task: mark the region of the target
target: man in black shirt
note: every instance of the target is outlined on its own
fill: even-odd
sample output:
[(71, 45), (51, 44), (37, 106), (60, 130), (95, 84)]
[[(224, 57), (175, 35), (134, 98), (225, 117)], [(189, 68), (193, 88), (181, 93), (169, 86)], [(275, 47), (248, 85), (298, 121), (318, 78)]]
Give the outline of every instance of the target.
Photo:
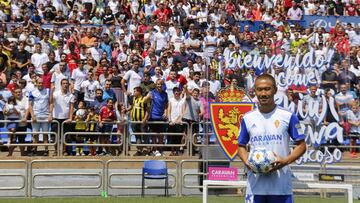
[(24, 43), (23, 41), (19, 43), (19, 50), (15, 49), (14, 52), (12, 63), (16, 64), (15, 65), (15, 70), (13, 71), (17, 71), (17, 70), (21, 71), (24, 76), (27, 72), (27, 70), (26, 68), (29, 63), (30, 65), (31, 60), (31, 56), (29, 52), (23, 48), (25, 48), (25, 41)]
[(8, 56), (7, 55), (3, 53), (3, 46), (4, 45), (0, 44), (0, 72), (5, 72), (8, 68), (9, 64), (9, 60), (10, 61)]
[(183, 70), (181, 69), (187, 66), (187, 62), (188, 60), (191, 56), (186, 52), (186, 48), (185, 44), (181, 44), (180, 47), (180, 53), (174, 57), (173, 63), (175, 64), (177, 62), (181, 62), (181, 68), (179, 69)]
[(331, 15), (335, 15), (336, 11), (335, 10), (335, 5), (336, 5), (334, 1), (332, 0), (331, 0), (328, 2), (327, 15), (333, 16)]
[(336, 14), (339, 16), (343, 16), (344, 14), (344, 6), (341, 0), (336, 0), (335, 6)]
[(342, 69), (342, 70), (338, 76), (338, 81), (340, 84), (344, 84), (348, 83), (350, 84), (350, 88), (353, 92), (359, 84), (358, 85), (358, 80), (356, 76), (353, 72), (349, 71), (349, 64), (347, 60), (342, 60), (342, 65), (341, 63)]
[(67, 23), (66, 19), (63, 14), (62, 10), (60, 10), (57, 12), (57, 16), (55, 18), (53, 23), (56, 24), (65, 24)]
[(333, 69), (334, 68), (328, 68), (327, 70), (323, 72), (321, 76), (322, 81), (322, 85), (321, 83), (323, 89), (329, 88), (332, 89), (336, 92), (338, 80), (338, 78), (336, 74)]

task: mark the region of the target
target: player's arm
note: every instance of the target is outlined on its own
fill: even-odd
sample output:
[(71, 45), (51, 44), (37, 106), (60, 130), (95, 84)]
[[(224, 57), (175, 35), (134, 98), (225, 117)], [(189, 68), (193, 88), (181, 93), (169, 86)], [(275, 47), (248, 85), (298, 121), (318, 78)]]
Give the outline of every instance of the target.
[(238, 155), (241, 160), (244, 164), (246, 166), (249, 168), (250, 168), (248, 162), (248, 153), (246, 147), (246, 145), (239, 145), (238, 148)]
[(249, 168), (250, 168), (248, 162), (248, 153), (246, 147), (246, 146), (249, 141), (250, 137), (245, 123), (244, 119), (240, 122), (241, 129), (239, 133), (238, 140), (238, 155), (242, 162)]
[(306, 149), (305, 136), (302, 129), (301, 128), (299, 121), (296, 115), (294, 114), (293, 113), (290, 119), (288, 132), (293, 141), (295, 142), (296, 146), (292, 152), (286, 157), (281, 157), (277, 155), (276, 156), (277, 160), (274, 163), (274, 168), (271, 170), (274, 171), (280, 169), (283, 167), (292, 163), (302, 156), (305, 153)]

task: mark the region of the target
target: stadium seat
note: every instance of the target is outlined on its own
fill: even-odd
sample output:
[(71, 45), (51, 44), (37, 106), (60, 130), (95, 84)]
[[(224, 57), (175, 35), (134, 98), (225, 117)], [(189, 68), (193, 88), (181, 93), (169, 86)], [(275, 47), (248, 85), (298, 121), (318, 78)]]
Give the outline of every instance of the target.
[(142, 191), (141, 196), (144, 197), (145, 189), (145, 179), (150, 179), (157, 180), (164, 179), (165, 181), (165, 187), (164, 185), (165, 191), (165, 196), (168, 196), (168, 170), (165, 161), (155, 160), (146, 160), (148, 161), (144, 161), (144, 166), (142, 172)]

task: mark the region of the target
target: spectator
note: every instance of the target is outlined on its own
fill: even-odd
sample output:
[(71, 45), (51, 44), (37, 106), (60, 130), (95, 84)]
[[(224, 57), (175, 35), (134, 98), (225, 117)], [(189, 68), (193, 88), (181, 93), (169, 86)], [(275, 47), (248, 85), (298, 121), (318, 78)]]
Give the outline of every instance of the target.
[(57, 91), (61, 90), (62, 87), (61, 82), (63, 79), (67, 79), (66, 80), (70, 79), (70, 73), (66, 66), (66, 64), (65, 62), (61, 62), (59, 65), (59, 70), (55, 71), (53, 74), (51, 78), (51, 88), (55, 90), (53, 91)]
[[(99, 130), (102, 134), (100, 136), (100, 141), (99, 139), (100, 144), (110, 144), (110, 139), (109, 134), (111, 135), (113, 128), (113, 123), (116, 119), (116, 114), (113, 106), (115, 101), (111, 98), (107, 98), (106, 105), (104, 106), (100, 109), (99, 118), (99, 125), (98, 123)], [(99, 147), (99, 149), (98, 153), (100, 156), (104, 156), (108, 154), (110, 148), (106, 147)]]
[[(44, 132), (49, 132), (49, 124), (52, 120), (52, 116), (50, 96), (50, 90), (44, 88), (44, 86), (42, 78), (38, 78), (36, 82), (36, 89), (29, 93), (29, 110), (31, 115), (32, 121), (32, 129), (34, 133), (40, 132), (40, 128)], [(36, 144), (39, 142), (39, 134), (33, 134), (33, 143)], [(36, 155), (37, 151), (37, 147), (35, 145), (32, 149), (29, 155)], [(48, 144), (48, 135), (43, 134), (43, 142)], [(44, 156), (48, 156), (48, 147), (45, 148)]]
[(43, 64), (49, 61), (48, 55), (47, 54), (42, 52), (42, 45), (39, 43), (38, 42), (35, 46), (35, 52), (31, 57), (31, 62), (35, 67), (35, 72), (40, 75), (43, 74), (42, 67), (41, 69), (42, 65)]
[(104, 89), (103, 94), (103, 100), (107, 101), (108, 99), (112, 99), (112, 100), (115, 104), (117, 101), (115, 93), (111, 87), (111, 82), (110, 80), (106, 80)]
[[(54, 132), (61, 126), (65, 126), (62, 128), (64, 132), (60, 132), (60, 135), (64, 135), (67, 132), (71, 131), (71, 127), (69, 123), (70, 122), (72, 122), (74, 109), (75, 97), (69, 90), (69, 83), (67, 79), (62, 79), (60, 83), (61, 83), (61, 88), (60, 90), (56, 90), (51, 94), (50, 103), (50, 113), (51, 117), (48, 117), (55, 120), (59, 123), (60, 126), (57, 126), (53, 125), (52, 127)], [(68, 155), (72, 154), (71, 148), (69, 146), (65, 148), (66, 150), (63, 155)], [(70, 143), (72, 139), (69, 135), (65, 139), (67, 143)]]
[[(162, 133), (166, 132), (166, 126), (164, 122), (167, 118), (168, 98), (167, 94), (163, 89), (164, 81), (160, 79), (159, 78), (156, 82), (156, 88), (153, 90), (149, 92), (149, 93), (145, 98), (146, 101), (151, 101), (152, 103), (150, 111), (149, 121), (155, 123), (150, 123), (149, 125), (150, 131), (154, 133), (158, 133), (157, 135), (153, 136), (152, 137), (152, 144), (164, 144), (164, 135), (160, 133)], [(152, 152), (154, 156), (163, 156), (163, 148), (159, 147), (153, 147)]]
[[(129, 103), (130, 105), (127, 111), (130, 111), (130, 115), (131, 121), (136, 122), (131, 124), (132, 130), (135, 133), (142, 133), (147, 132), (147, 127), (146, 123), (149, 118), (149, 105), (142, 93), (143, 89), (140, 87), (135, 87), (134, 90), (134, 94), (131, 98)], [(136, 144), (149, 144), (150, 137), (145, 135), (137, 134), (135, 136), (136, 140)], [(146, 148), (138, 146), (137, 147), (137, 152), (133, 155), (136, 156), (147, 155), (150, 151)]]
[[(140, 86), (141, 82), (141, 77), (139, 74), (139, 61), (135, 60), (133, 63), (132, 69), (127, 71), (124, 76), (121, 82), (122, 87), (122, 91), (128, 95), (132, 95), (135, 87)], [(126, 85), (127, 83), (127, 87), (126, 89)]]
[[(22, 95), (22, 91), (20, 87), (16, 87), (14, 91), (14, 97), (16, 101), (16, 105), (14, 106), (14, 110), (18, 111), (19, 115), (18, 120), (22, 121), (18, 123), (16, 128), (16, 132), (26, 132), (27, 130), (27, 124), (26, 122), (28, 114), (28, 99)], [(13, 136), (12, 134), (10, 141), (14, 143), (15, 143), (17, 139), (17, 143), (21, 144), (25, 144), (25, 139), (26, 135), (24, 134), (14, 134)], [(25, 156), (25, 148), (24, 146), (20, 146), (20, 156)], [(9, 148), (9, 152), (8, 156), (12, 156), (13, 153), (16, 146), (12, 146), (10, 147)]]
[[(16, 102), (16, 98), (14, 96), (10, 96), (12, 97), (9, 97), (7, 103), (5, 104), (3, 112), (6, 117), (6, 119), (10, 121), (7, 125), (7, 128), (10, 133), (11, 131), (10, 137), (8, 141), (8, 144), (15, 144), (16, 140), (16, 135), (14, 134), (16, 131), (18, 124), (15, 120), (19, 120), (20, 118), (20, 111), (19, 107)], [(14, 148), (15, 147), (11, 146), (9, 148), (9, 152), (7, 156), (12, 156), (12, 155)]]
[(351, 138), (350, 145), (350, 149), (351, 157), (355, 158), (356, 156), (356, 148), (354, 148), (356, 145), (356, 139), (358, 139), (360, 135), (360, 118), (359, 103), (357, 102), (353, 102), (351, 106), (351, 109), (348, 110), (347, 113), (348, 122), (350, 126), (350, 140)]
[(27, 51), (25, 49), (25, 42), (20, 42), (18, 48), (19, 49), (14, 51), (16, 52), (13, 54), (12, 63), (15, 63), (15, 70), (20, 70), (23, 74), (26, 73), (26, 69), (27, 65), (29, 65), (31, 61), (31, 54)]
[[(169, 125), (168, 132), (173, 133), (184, 133), (185, 127), (182, 123), (182, 111), (184, 104), (185, 100), (184, 95), (178, 87), (174, 87), (173, 90), (173, 95), (174, 95), (169, 101), (168, 112), (167, 110)], [(168, 143), (171, 144), (184, 144), (185, 138), (184, 136), (174, 135), (170, 135), (168, 138)], [(179, 155), (183, 153), (183, 147), (171, 147), (171, 152), (170, 156), (175, 156)]]
[(71, 86), (70, 88), (78, 101), (82, 101), (84, 98), (84, 93), (81, 89), (81, 85), (87, 78), (87, 71), (85, 68), (84, 70), (85, 60), (81, 60), (77, 68), (72, 72), (71, 81)]
[(84, 99), (86, 106), (94, 106), (95, 96), (96, 90), (100, 88), (100, 85), (98, 81), (94, 80), (94, 73), (90, 69), (87, 73), (87, 80), (83, 81), (80, 86), (84, 91)]
[[(191, 137), (192, 142), (193, 138), (197, 139), (196, 142), (199, 141), (199, 135), (195, 138), (194, 135), (196, 133), (198, 134), (199, 130), (199, 126), (198, 124), (204, 113), (204, 109), (201, 102), (199, 98), (200, 94), (200, 90), (196, 88), (192, 90), (192, 92), (189, 91), (185, 85), (184, 90), (186, 94), (186, 99), (182, 114), (183, 114), (183, 116), (182, 120), (187, 123), (189, 127), (190, 126), (192, 130)], [(193, 150), (192, 154), (194, 154), (195, 150)]]
[[(75, 126), (75, 131), (84, 132), (86, 129), (86, 125), (85, 120), (87, 117), (87, 113), (85, 103), (84, 101), (81, 101), (78, 103), (78, 107), (75, 113), (74, 119), (76, 123)], [(76, 135), (76, 139), (71, 141), (74, 142), (74, 140), (77, 144), (84, 143), (84, 138), (86, 142), (86, 140), (84, 136), (82, 135)], [(76, 156), (83, 156), (85, 155), (83, 147), (76, 147)]]
[(354, 100), (353, 96), (348, 92), (348, 88), (346, 84), (340, 84), (340, 92), (336, 95), (335, 96), (336, 105), (338, 110), (338, 114), (339, 114), (341, 119), (341, 123), (346, 122), (347, 118), (346, 117), (346, 113), (350, 108), (351, 105)]
[[(278, 93), (280, 105), (295, 111), (300, 100), (306, 104), (306, 99), (312, 99), (310, 84), (317, 83), (317, 92), (324, 92), (328, 87), (337, 98), (338, 103), (345, 98), (338, 90), (338, 84), (346, 83), (349, 89), (348, 94), (357, 99), (359, 95), (359, 28), (342, 22), (340, 16), (358, 16), (357, 3), (337, 0), (325, 1), (316, 1), (310, 0), (302, 2), (289, 0), (279, 1), (260, 0), (249, 2), (243, 1), (207, 2), (158, 2), (134, 0), (130, 2), (85, 0), (81, 2), (64, 1), (54, 2), (39, 1), (35, 3), (27, 2), (25, 7), (15, 2), (3, 2), (0, 20), (4, 22), (0, 31), (0, 88), (1, 102), (6, 103), (7, 99), (18, 86), (22, 88), (23, 96), (28, 97), (37, 90), (36, 83), (37, 78), (41, 78), (45, 89), (55, 92), (62, 89), (61, 81), (65, 79), (71, 82), (71, 93), (74, 89), (77, 98), (76, 103), (83, 99), (89, 108), (94, 107), (94, 118), (109, 97), (118, 101), (116, 114), (121, 114), (117, 120), (124, 120), (123, 106), (128, 106), (135, 87), (141, 87), (145, 96), (155, 88), (157, 79), (165, 79), (162, 91), (167, 93), (168, 102), (173, 96), (174, 87), (181, 89), (187, 84), (189, 90), (209, 84), (211, 93), (216, 94), (220, 87), (240, 86), (245, 88), (247, 94), (256, 100), (253, 94), (253, 79), (263, 73), (270, 73), (277, 78)], [(330, 16), (330, 23), (334, 17), (338, 19), (334, 27), (324, 29), (313, 22), (299, 23), (304, 15)], [(317, 58), (325, 58), (325, 63), (320, 67), (313, 67), (314, 61), (323, 62)], [(295, 59), (295, 68), (286, 68), (293, 63), (288, 57), (289, 52)], [(266, 67), (263, 72), (258, 69), (263, 63)], [(276, 55), (282, 55), (282, 61), (277, 61)], [(332, 101), (332, 95), (327, 95), (327, 101)], [(121, 132), (123, 126), (119, 124), (117, 131)], [(307, 60), (308, 52), (314, 60)], [(328, 125), (331, 119), (320, 124)], [(252, 61), (247, 61), (247, 55), (252, 57)], [(93, 79), (86, 73), (93, 72)], [(266, 56), (270, 59), (261, 61)], [(97, 142), (95, 138), (89, 142)]]
[(173, 90), (175, 87), (178, 88), (180, 87), (180, 83), (176, 80), (176, 71), (173, 69), (172, 69), (169, 74), (169, 80), (168, 80), (165, 82), (166, 90), (169, 100), (170, 99), (174, 97)]

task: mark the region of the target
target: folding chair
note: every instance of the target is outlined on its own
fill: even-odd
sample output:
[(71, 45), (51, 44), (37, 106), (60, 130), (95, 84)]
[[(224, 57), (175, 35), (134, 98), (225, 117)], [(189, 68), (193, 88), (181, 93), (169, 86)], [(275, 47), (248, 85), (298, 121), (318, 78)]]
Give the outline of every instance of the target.
[(166, 163), (165, 161), (155, 160), (146, 160), (148, 161), (144, 161), (144, 166), (142, 172), (142, 191), (141, 196), (144, 197), (145, 187), (145, 179), (154, 179), (152, 180), (159, 179), (157, 180), (164, 179), (165, 181), (165, 196), (168, 196), (168, 172), (167, 168)]

